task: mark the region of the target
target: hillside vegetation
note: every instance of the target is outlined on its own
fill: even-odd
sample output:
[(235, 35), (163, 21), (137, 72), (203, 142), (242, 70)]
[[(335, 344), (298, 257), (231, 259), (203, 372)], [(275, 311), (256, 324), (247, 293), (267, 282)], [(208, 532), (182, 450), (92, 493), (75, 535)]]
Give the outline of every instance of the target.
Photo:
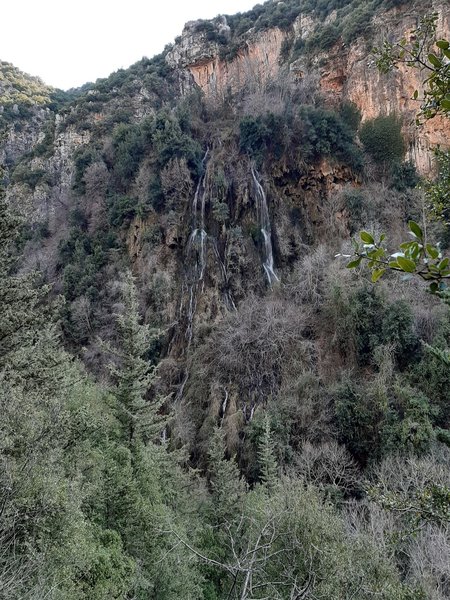
[[(438, 172), (428, 179), (417, 174), (404, 116), (381, 106), (380, 115), (363, 120), (355, 104), (325, 93), (315, 72), (297, 78), (288, 63), (337, 41), (348, 47), (371, 34), (372, 18), (403, 3), (388, 1), (288, 1), (258, 5), (250, 12), (227, 17), (228, 31), (218, 37), (218, 21), (196, 23), (201, 41), (217, 43), (221, 59), (231, 60), (249, 37), (268, 27), (290, 30), (299, 12), (320, 19), (304, 43), (282, 50), (280, 70), (266, 82), (251, 75), (247, 86), (210, 98), (193, 84), (188, 72), (170, 66), (165, 52), (68, 94), (59, 94), (3, 62), (0, 89), (3, 95), (0, 189), (0, 459), (0, 598), (6, 600), (223, 600), (227, 599), (444, 600), (450, 596), (450, 375), (448, 359), (450, 316), (445, 282), (429, 292), (403, 254), (405, 270), (384, 268), (381, 281), (369, 278), (375, 262), (364, 261), (386, 238), (395, 250), (404, 240), (408, 226), (446, 275), (449, 238), (448, 212), (449, 152), (442, 148), (436, 152)], [(360, 252), (355, 271), (345, 266), (353, 252)]]

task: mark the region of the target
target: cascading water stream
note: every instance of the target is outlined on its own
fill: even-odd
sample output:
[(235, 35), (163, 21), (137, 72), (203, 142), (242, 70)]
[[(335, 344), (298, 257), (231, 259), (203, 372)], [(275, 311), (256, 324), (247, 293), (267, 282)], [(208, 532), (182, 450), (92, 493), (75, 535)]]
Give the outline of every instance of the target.
[(229, 288), (229, 280), (228, 273), (225, 262), (221, 257), (218, 246), (217, 241), (214, 237), (210, 237), (209, 239), (212, 245), (214, 253), (216, 257), (219, 267), (222, 279), (224, 289), (223, 293), (224, 303), (228, 310), (233, 311), (237, 310)]
[[(198, 295), (203, 289), (203, 281), (206, 265), (206, 248), (207, 234), (205, 230), (205, 216), (206, 194), (205, 182), (206, 174), (205, 164), (209, 153), (209, 148), (203, 157), (202, 164), (204, 172), (198, 183), (191, 206), (191, 231), (184, 254), (185, 274), (181, 297), (182, 298), (179, 311), (181, 321), (185, 319), (187, 323), (185, 333), (187, 344), (186, 350), (190, 347), (193, 336), (194, 317), (196, 312)], [(186, 369), (176, 396), (176, 401), (180, 401), (183, 395), (184, 389), (189, 377), (189, 371)], [(182, 302), (187, 295), (187, 303)], [(200, 203), (200, 220), (199, 217), (199, 201)]]
[(266, 194), (259, 180), (258, 174), (255, 168), (252, 166), (251, 171), (255, 189), (256, 206), (258, 222), (264, 242), (264, 249), (263, 266), (268, 282), (270, 286), (279, 281), (279, 279), (274, 270), (274, 263), (271, 236), (271, 227)]

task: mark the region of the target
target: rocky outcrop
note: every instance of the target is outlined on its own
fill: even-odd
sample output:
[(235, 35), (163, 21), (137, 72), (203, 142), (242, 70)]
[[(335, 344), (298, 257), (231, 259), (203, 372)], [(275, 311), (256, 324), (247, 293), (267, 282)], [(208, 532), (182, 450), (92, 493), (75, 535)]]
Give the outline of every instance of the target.
[[(89, 131), (79, 132), (72, 127), (64, 128), (56, 132), (53, 144), (53, 153), (49, 156), (36, 156), (27, 162), (27, 170), (45, 173), (44, 181), (37, 183), (32, 190), (28, 184), (18, 183), (7, 187), (7, 200), (16, 207), (26, 216), (29, 223), (41, 223), (46, 222), (53, 230), (57, 229), (57, 215), (62, 211), (65, 215), (69, 207), (69, 199), (74, 168), (74, 154), (77, 149), (88, 142), (90, 138)], [(36, 128), (25, 141), (30, 149), (30, 141), (36, 136), (36, 141), (42, 141), (43, 132)]]
[[(245, 89), (249, 85), (256, 85), (260, 86), (275, 76), (279, 70), (279, 62), (281, 47), (286, 35), (283, 31), (277, 28), (271, 29), (254, 34), (251, 30), (245, 42), (238, 50), (235, 57), (231, 60), (222, 57), (223, 49), (217, 42), (208, 41), (206, 34), (198, 32), (199, 22), (193, 22), (186, 25), (179, 41), (168, 55), (167, 60), (170, 66), (191, 74), (191, 81), (201, 88), (208, 97), (223, 99), (227, 93)], [(217, 28), (223, 27), (223, 21), (219, 21)], [(185, 82), (189, 79), (185, 77), (181, 79)]]
[(8, 125), (0, 131), (0, 164), (7, 167), (13, 164), (24, 154), (31, 151), (35, 145), (42, 141), (44, 134), (42, 130), (44, 123), (48, 120), (50, 113), (49, 109), (41, 108), (32, 108), (30, 117)]
[[(374, 19), (373, 28), (376, 33), (375, 38), (370, 41), (360, 37), (348, 47), (340, 41), (329, 51), (320, 53), (312, 58), (300, 59), (290, 64), (291, 75), (298, 81), (312, 74), (316, 77), (321, 90), (333, 104), (342, 100), (354, 102), (359, 109), (364, 122), (381, 114), (396, 113), (404, 118), (404, 131), (408, 146), (408, 157), (415, 162), (419, 171), (426, 174), (432, 170), (432, 154), (428, 151), (434, 146), (448, 147), (450, 138), (450, 122), (439, 118), (433, 119), (418, 131), (414, 118), (420, 104), (412, 99), (414, 90), (422, 88), (423, 74), (414, 69), (402, 67), (389, 75), (380, 74), (369, 49), (387, 38), (398, 39), (412, 30), (417, 24), (418, 17), (416, 11), (411, 11), (404, 6), (379, 15)], [(168, 63), (179, 71), (182, 91), (187, 92), (195, 83), (208, 98), (222, 100), (227, 94), (249, 89), (262, 89), (267, 81), (277, 76), (281, 69), (286, 69), (285, 57), (281, 56), (283, 43), (293, 46), (298, 39), (305, 41), (312, 34), (317, 23), (308, 15), (299, 15), (290, 32), (275, 28), (254, 33), (251, 29), (233, 58), (226, 59), (219, 43), (209, 41), (205, 33), (199, 31), (199, 22), (187, 24), (180, 39), (167, 57)], [(450, 16), (442, 0), (436, 0), (430, 10), (439, 13), (438, 36), (448, 37), (450, 30)], [(332, 21), (336, 14), (332, 13), (327, 20)]]

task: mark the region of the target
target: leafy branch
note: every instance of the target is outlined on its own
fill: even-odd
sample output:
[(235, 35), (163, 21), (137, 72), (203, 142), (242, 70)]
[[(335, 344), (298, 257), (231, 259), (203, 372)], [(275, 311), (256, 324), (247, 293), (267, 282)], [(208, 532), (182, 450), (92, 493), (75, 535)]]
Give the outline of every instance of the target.
[(412, 240), (402, 243), (398, 252), (392, 253), (384, 246), (385, 237), (383, 233), (376, 242), (372, 234), (366, 231), (360, 232), (360, 240), (352, 239), (354, 254), (351, 261), (347, 264), (347, 268), (352, 269), (359, 267), (363, 261), (367, 263), (368, 268), (372, 271), (372, 282), (377, 282), (387, 271), (395, 271), (405, 274), (406, 278), (417, 276), (429, 283), (430, 292), (434, 294), (441, 292), (448, 287), (447, 282), (450, 278), (450, 259), (443, 256), (439, 244), (433, 245), (426, 242), (424, 234), (420, 226), (415, 221), (409, 221), (409, 230)]
[[(376, 63), (379, 69), (383, 73), (391, 72), (402, 64), (419, 70), (426, 73), (426, 78), (423, 84), (423, 95), (421, 99), (421, 109), (416, 121), (419, 125), (422, 119), (427, 120), (440, 114), (446, 116), (450, 115), (450, 41), (443, 39), (435, 41), (438, 15), (434, 12), (433, 14), (422, 17), (417, 28), (411, 32), (408, 40), (406, 37), (394, 43), (387, 41), (373, 51), (377, 58)], [(419, 101), (419, 91), (415, 90), (413, 98)]]

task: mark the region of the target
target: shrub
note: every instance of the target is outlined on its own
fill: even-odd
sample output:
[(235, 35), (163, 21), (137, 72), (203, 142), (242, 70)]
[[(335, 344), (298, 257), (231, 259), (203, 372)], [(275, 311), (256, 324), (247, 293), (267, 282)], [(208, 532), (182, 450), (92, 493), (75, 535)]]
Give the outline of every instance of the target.
[(361, 127), (359, 136), (366, 152), (368, 153), (377, 164), (382, 165), (387, 163), (398, 162), (403, 159), (406, 150), (401, 131), (401, 120), (394, 115), (379, 116), (372, 120), (366, 121)]
[(303, 130), (304, 136), (302, 140), (303, 153), (306, 160), (313, 162), (318, 160), (324, 156), (334, 156), (339, 160), (358, 171), (362, 166), (362, 157), (359, 149), (354, 142), (354, 134), (350, 128), (337, 113), (327, 110), (310, 106), (301, 107), (300, 114), (303, 124)]
[(119, 182), (122, 187), (126, 188), (134, 176), (144, 155), (145, 145), (145, 139), (141, 128), (137, 125), (120, 124), (115, 129), (113, 133), (113, 145), (115, 152), (114, 171)]
[(229, 208), (227, 203), (215, 200), (212, 207), (212, 215), (215, 220), (221, 223), (226, 222), (229, 218)]
[(148, 201), (150, 206), (151, 206), (158, 212), (162, 211), (165, 207), (165, 197), (163, 191), (161, 179), (160, 175), (156, 173), (150, 180), (148, 188)]
[(137, 210), (137, 199), (124, 195), (111, 195), (108, 199), (108, 216), (109, 222), (112, 227), (120, 227), (124, 224), (132, 220), (136, 214)]
[[(160, 169), (164, 168), (172, 158), (184, 158), (192, 174), (196, 176), (200, 175), (202, 167), (202, 150), (200, 144), (190, 136), (190, 134), (182, 130), (179, 120), (171, 114), (166, 111), (162, 111), (148, 127), (150, 136), (157, 156), (157, 162)], [(186, 129), (189, 124), (185, 123)]]
[(337, 343), (347, 348), (347, 357), (349, 349), (353, 349), (354, 360), (361, 366), (374, 364), (374, 353), (379, 346), (390, 345), (393, 349), (394, 357), (401, 368), (413, 362), (419, 355), (420, 348), (417, 336), (414, 330), (414, 322), (411, 308), (404, 302), (387, 303), (384, 297), (375, 287), (363, 286), (347, 294), (340, 286), (335, 288), (329, 301), (327, 311), (332, 321)]
[(365, 465), (369, 459), (376, 461), (381, 458), (381, 432), (388, 417), (388, 408), (374, 398), (370, 388), (366, 388), (349, 381), (345, 381), (335, 390), (335, 407), (338, 432), (338, 441), (346, 446), (350, 453), (360, 464)]
[(248, 116), (244, 117), (240, 123), (240, 138), (239, 143), (241, 151), (246, 153), (260, 165), (264, 158), (269, 152), (275, 160), (280, 158), (284, 151), (286, 142), (285, 129), (286, 124), (282, 117), (268, 112), (266, 115), (256, 117)]
[(344, 102), (340, 108), (339, 113), (340, 117), (353, 133), (354, 131), (355, 135), (359, 128), (361, 120), (361, 113), (357, 106), (352, 102)]
[(14, 171), (11, 178), (13, 183), (23, 183), (29, 186), (33, 191), (38, 184), (51, 184), (51, 179), (49, 174), (43, 169), (32, 169), (24, 165), (19, 165)]
[(411, 162), (403, 163), (393, 163), (391, 171), (391, 187), (398, 191), (403, 192), (417, 186), (419, 182), (419, 177), (415, 165)]
[(313, 35), (309, 37), (306, 43), (306, 50), (309, 52), (320, 50), (324, 51), (329, 49), (338, 41), (340, 34), (339, 28), (333, 23), (332, 24), (320, 26), (316, 30)]
[(94, 148), (90, 147), (80, 147), (74, 154), (75, 171), (73, 181), (72, 188), (80, 194), (84, 194), (86, 189), (84, 179), (84, 175), (88, 166), (90, 166), (97, 158), (98, 154)]

